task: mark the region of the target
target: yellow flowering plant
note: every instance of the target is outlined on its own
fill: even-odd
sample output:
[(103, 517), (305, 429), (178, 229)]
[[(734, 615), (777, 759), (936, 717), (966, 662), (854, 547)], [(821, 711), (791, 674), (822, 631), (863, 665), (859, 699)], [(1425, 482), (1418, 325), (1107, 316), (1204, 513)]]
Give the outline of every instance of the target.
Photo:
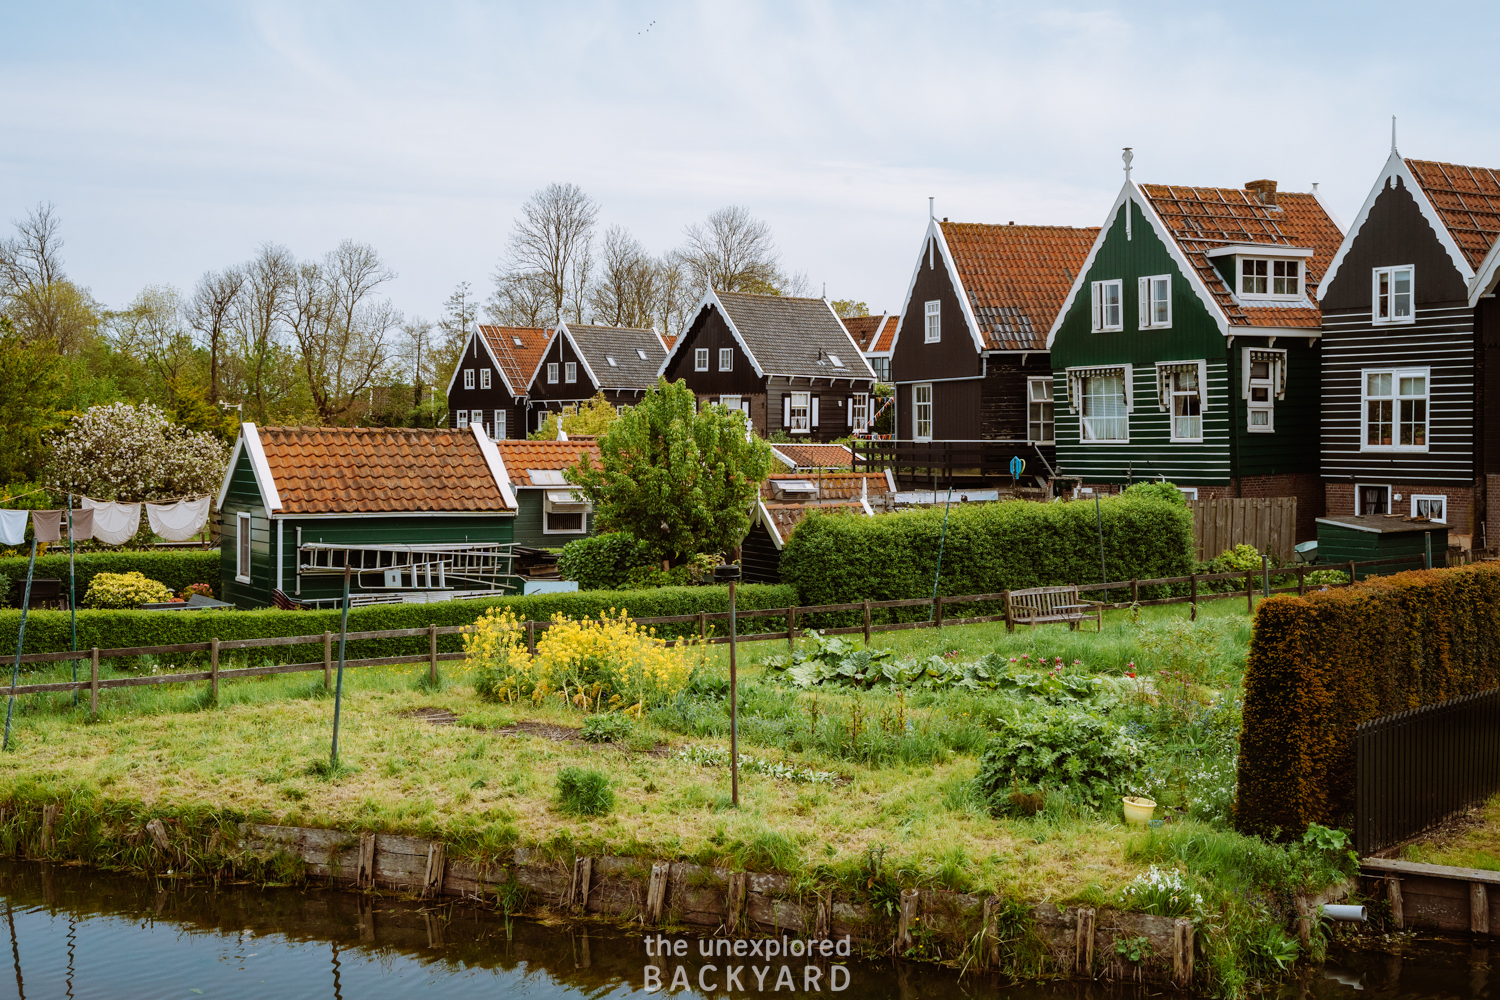
[(483, 697), (510, 702), (526, 696), (537, 703), (554, 694), (581, 711), (620, 709), (639, 714), (645, 707), (673, 698), (686, 687), (703, 656), (691, 643), (670, 647), (651, 630), (632, 622), (626, 609), (612, 609), (596, 618), (572, 619), (558, 613), (537, 639), (535, 657), (527, 653), (522, 624), (511, 610), (491, 609), (464, 634), (464, 644), (470, 665), (477, 671), (476, 691)]

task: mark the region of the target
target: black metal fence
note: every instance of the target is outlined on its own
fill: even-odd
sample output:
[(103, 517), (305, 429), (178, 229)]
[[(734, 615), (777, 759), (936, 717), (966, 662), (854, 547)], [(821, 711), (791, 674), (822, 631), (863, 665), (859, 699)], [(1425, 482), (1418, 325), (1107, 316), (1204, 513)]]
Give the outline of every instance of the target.
[(1486, 800), (1500, 789), (1500, 689), (1493, 689), (1365, 722), (1357, 728), (1355, 844), (1359, 851), (1367, 854), (1404, 841)]

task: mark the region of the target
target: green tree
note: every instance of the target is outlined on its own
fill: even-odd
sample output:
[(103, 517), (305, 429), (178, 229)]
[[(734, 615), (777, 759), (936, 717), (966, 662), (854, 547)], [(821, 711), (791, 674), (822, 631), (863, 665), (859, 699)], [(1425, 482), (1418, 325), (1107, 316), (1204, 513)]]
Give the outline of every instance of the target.
[(62, 381), (60, 360), (50, 340), (26, 344), (9, 319), (0, 315), (0, 483), (32, 479), (47, 455), (43, 437), (61, 422), (53, 403)]
[(609, 403), (601, 391), (582, 405), (577, 413), (562, 416), (555, 412), (549, 413), (542, 426), (528, 436), (532, 440), (558, 440), (559, 425), (570, 437), (583, 436), (600, 436), (619, 418), (613, 405)]
[(695, 396), (681, 380), (672, 384), (661, 380), (599, 438), (600, 464), (595, 466), (586, 454), (570, 471), (570, 479), (592, 502), (600, 530), (626, 530), (645, 543), (654, 558), (677, 564), (699, 553), (728, 553), (739, 545), (748, 530), (752, 505), (772, 462), (769, 444), (747, 430), (745, 415), (716, 405), (698, 409)]
[(867, 305), (864, 301), (847, 300), (832, 300), (831, 305), (835, 313), (842, 318), (851, 318), (869, 316), (869, 310)]

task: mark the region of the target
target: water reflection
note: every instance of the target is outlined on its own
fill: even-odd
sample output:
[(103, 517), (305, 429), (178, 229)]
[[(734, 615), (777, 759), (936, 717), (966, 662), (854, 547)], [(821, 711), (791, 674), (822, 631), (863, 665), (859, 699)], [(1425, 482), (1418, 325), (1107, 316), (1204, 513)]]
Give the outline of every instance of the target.
[[(642, 936), (605, 926), (572, 927), (511, 919), (464, 904), (427, 905), (346, 893), (136, 879), (83, 868), (0, 861), (0, 883), (15, 984), (0, 976), (0, 997), (111, 998), (304, 998), (354, 1000), (440, 995), (447, 1000), (504, 997), (569, 999), (642, 997), (643, 969), (649, 963), (669, 964), (646, 956)], [(1462, 944), (1436, 942), (1408, 948), (1404, 957), (1347, 950), (1323, 969), (1309, 970), (1267, 995), (1277, 1000), (1372, 1000), (1379, 998), (1488, 998), (1489, 951)], [(1094, 983), (1019, 985), (919, 964), (850, 961), (849, 986), (842, 996), (873, 1000), (1145, 1000), (1162, 992)], [(724, 959), (698, 958), (696, 945), (678, 963), (690, 988), (674, 994), (685, 997), (724, 996)], [(774, 992), (775, 970), (764, 978), (764, 993), (803, 996), (802, 960), (796, 960), (798, 990)], [(746, 971), (741, 995), (758, 995), (754, 978)], [(819, 958), (823, 993), (828, 996), (828, 960)], [(721, 992), (698, 990), (699, 982), (715, 984)]]

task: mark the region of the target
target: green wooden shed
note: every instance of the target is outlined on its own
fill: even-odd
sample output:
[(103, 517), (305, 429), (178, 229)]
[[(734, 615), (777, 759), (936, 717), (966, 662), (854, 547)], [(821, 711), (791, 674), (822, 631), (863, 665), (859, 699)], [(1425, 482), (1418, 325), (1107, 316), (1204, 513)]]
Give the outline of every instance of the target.
[(568, 487), (567, 471), (586, 454), (595, 467), (601, 462), (597, 442), (590, 438), (579, 440), (508, 440), (496, 442), (517, 502), (514, 541), (519, 545), (540, 549), (559, 550), (570, 541), (595, 534), (594, 514), (585, 497)]
[(1444, 524), (1394, 515), (1338, 515), (1317, 519), (1318, 543), (1317, 565), (1321, 568), (1336, 569), (1349, 563), (1414, 556), (1422, 556), (1424, 561), (1356, 569), (1356, 579), (1362, 579), (1372, 575), (1384, 575), (1425, 566), (1425, 556), (1430, 550), (1434, 567), (1446, 565), (1448, 527)]
[(513, 575), (512, 554), (517, 506), (502, 459), (482, 428), (442, 429), (309, 427), (264, 427), (245, 423), (234, 449), (217, 503), (221, 534), (221, 597), (241, 608), (336, 606), (341, 597), (345, 564), (351, 568), (353, 603), (429, 602), (496, 592), (519, 593), (520, 581)]

